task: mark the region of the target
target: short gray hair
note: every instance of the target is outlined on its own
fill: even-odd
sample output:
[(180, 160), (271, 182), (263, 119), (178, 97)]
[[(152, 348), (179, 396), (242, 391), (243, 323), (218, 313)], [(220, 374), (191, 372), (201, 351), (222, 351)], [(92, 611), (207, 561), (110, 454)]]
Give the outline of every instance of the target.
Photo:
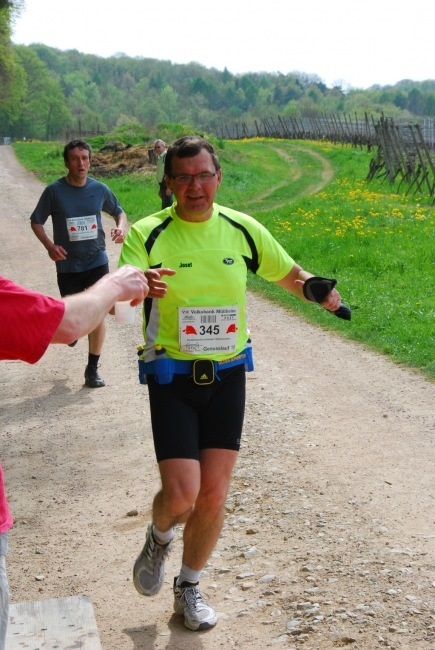
[(154, 142), (154, 146), (159, 143), (163, 145), (164, 146), (166, 146), (164, 141), (160, 139), (158, 139)]
[(166, 175), (172, 178), (172, 161), (174, 157), (181, 159), (194, 157), (200, 154), (203, 149), (210, 153), (216, 171), (221, 169), (220, 161), (211, 143), (200, 136), (184, 136), (172, 143), (167, 151), (164, 170)]

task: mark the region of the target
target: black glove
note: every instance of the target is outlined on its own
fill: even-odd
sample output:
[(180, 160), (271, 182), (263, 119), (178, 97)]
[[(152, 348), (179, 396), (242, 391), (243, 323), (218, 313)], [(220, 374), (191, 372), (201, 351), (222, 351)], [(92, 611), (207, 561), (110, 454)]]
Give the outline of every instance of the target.
[[(305, 281), (303, 288), (303, 292), (306, 299), (310, 301), (320, 303), (324, 301), (337, 283), (336, 279), (331, 279), (315, 276)], [(344, 320), (351, 320), (351, 310), (342, 304), (337, 310), (331, 313)]]

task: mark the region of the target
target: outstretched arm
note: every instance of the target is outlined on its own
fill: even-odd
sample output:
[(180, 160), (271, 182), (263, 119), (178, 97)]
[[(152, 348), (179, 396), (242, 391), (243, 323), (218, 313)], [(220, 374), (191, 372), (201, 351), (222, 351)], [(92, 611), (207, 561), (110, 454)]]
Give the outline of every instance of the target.
[(70, 343), (92, 331), (99, 325), (116, 302), (130, 300), (133, 306), (139, 304), (148, 294), (149, 289), (147, 280), (143, 271), (132, 266), (126, 265), (115, 271), (104, 276), (95, 284), (84, 292), (64, 298), (65, 308), (64, 315), (50, 343)]

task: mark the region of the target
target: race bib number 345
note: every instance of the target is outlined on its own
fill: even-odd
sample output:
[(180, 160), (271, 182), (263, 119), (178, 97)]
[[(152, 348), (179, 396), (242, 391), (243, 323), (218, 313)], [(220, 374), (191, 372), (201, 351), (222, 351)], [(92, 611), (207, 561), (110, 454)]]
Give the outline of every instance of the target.
[(66, 218), (69, 238), (70, 241), (80, 241), (98, 238), (98, 228), (96, 215), (92, 215), (88, 216)]
[(236, 348), (238, 325), (238, 307), (233, 305), (228, 307), (209, 307), (179, 308), (179, 343), (180, 351), (194, 355), (203, 355), (235, 353)]

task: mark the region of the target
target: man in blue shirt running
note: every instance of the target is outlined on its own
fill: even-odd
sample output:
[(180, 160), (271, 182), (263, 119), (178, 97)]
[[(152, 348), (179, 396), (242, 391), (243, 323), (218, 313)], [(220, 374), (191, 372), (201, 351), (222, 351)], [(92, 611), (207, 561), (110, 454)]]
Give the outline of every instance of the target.
[[(106, 185), (88, 177), (92, 153), (90, 145), (82, 140), (73, 140), (65, 146), (63, 155), (68, 174), (46, 187), (31, 217), (31, 226), (36, 236), (46, 249), (51, 260), (56, 263), (57, 279), (61, 296), (73, 295), (85, 290), (94, 284), (109, 271), (104, 232), (101, 217), (102, 210), (113, 216), (116, 224), (111, 230), (111, 238), (115, 243), (123, 244), (127, 230), (127, 218), (115, 195)], [(85, 370), (85, 385), (92, 388), (105, 386), (104, 380), (99, 376), (98, 364), (105, 337), (105, 320), (88, 334), (89, 346), (88, 364)], [(46, 233), (44, 225), (50, 215), (52, 217), (53, 229), (53, 242)], [(77, 341), (69, 345), (73, 347)]]

